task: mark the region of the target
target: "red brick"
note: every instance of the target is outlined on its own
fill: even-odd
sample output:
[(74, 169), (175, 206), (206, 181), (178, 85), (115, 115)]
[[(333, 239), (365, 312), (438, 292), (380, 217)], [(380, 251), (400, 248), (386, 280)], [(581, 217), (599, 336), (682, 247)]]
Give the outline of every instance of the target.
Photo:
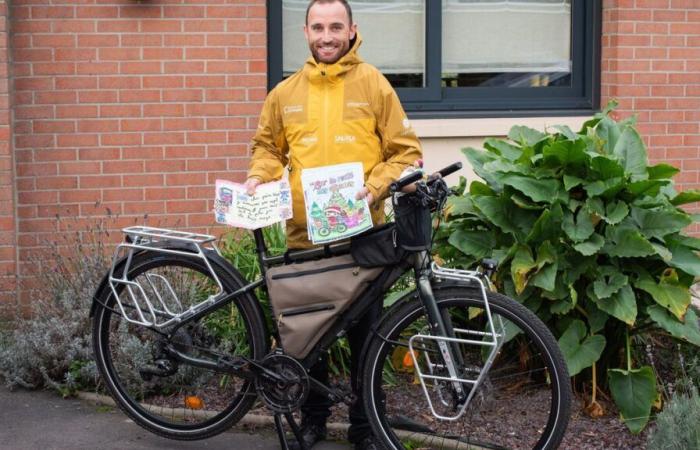
[(121, 90), (120, 93), (120, 102), (131, 103), (156, 102), (160, 102), (161, 97), (160, 95), (160, 91), (156, 90)]
[(202, 74), (205, 70), (205, 62), (195, 62), (187, 61), (185, 62), (164, 62), (164, 72), (170, 74), (175, 74), (179, 73), (186, 74)]
[(107, 189), (102, 191), (102, 197), (103, 201), (144, 201), (144, 194), (143, 189), (126, 189), (125, 188), (113, 190)]
[(211, 131), (213, 132), (203, 131), (205, 132), (188, 132), (186, 136), (186, 144), (209, 143), (219, 143), (226, 142), (226, 132)]
[(122, 187), (121, 175), (81, 175), (79, 178), (79, 183), (80, 189), (101, 188), (107, 188)]
[(112, 134), (102, 134), (100, 137), (101, 144), (109, 146), (112, 145), (116, 146), (121, 145), (137, 145), (142, 143), (142, 137), (140, 133), (114, 133)]
[(221, 32), (225, 31), (225, 22), (222, 20), (206, 20), (186, 21), (184, 23), (184, 33), (197, 32)]
[[(116, 32), (138, 32), (138, 22), (130, 20), (101, 20), (97, 22), (97, 31), (105, 33)], [(124, 37), (122, 35), (122, 40)]]
[(206, 130), (219, 130), (242, 129), (246, 129), (246, 120), (243, 118), (239, 118), (226, 117), (222, 118), (210, 118), (206, 119)]
[(75, 121), (34, 121), (33, 126), (33, 133), (75, 133)]
[(99, 59), (102, 61), (116, 60), (120, 61), (125, 60), (136, 60), (140, 59), (141, 55), (141, 49), (137, 48), (127, 47), (129, 48), (113, 48), (110, 47), (106, 48), (99, 48)]
[(37, 75), (71, 75), (76, 73), (76, 64), (68, 62), (64, 62), (62, 63), (35, 63), (32, 65), (33, 69), (33, 73)]
[(169, 34), (164, 36), (164, 42), (163, 40), (165, 46), (172, 46), (181, 47), (185, 46), (190, 47), (200, 47), (205, 45), (205, 36), (202, 34), (190, 34), (186, 35), (182, 34)]
[(156, 214), (165, 212), (165, 206), (164, 202), (160, 201), (153, 202), (124, 202), (124, 214)]
[(201, 89), (183, 89), (181, 90), (163, 90), (162, 95), (162, 102), (201, 102), (203, 98), (203, 94)]
[[(176, 146), (174, 147), (165, 147), (165, 158), (204, 158), (206, 155), (206, 146)], [(212, 149), (211, 145), (209, 148)]]
[(242, 6), (220, 6), (207, 6), (207, 17), (214, 18), (216, 17), (225, 19), (236, 18), (242, 18), (247, 17), (246, 7)]
[[(34, 192), (18, 192), (18, 203), (23, 204), (32, 204), (39, 205), (52, 204), (56, 204), (58, 200), (58, 193), (54, 191), (38, 191)], [(20, 227), (22, 226), (22, 222), (20, 222)]]
[(133, 160), (128, 160), (126, 161), (114, 161), (104, 162), (102, 166), (102, 173), (109, 174), (119, 173), (124, 174), (138, 173), (142, 173), (145, 171), (143, 169), (144, 165), (143, 161)]
[(78, 178), (74, 176), (56, 176), (52, 177), (36, 177), (36, 190), (69, 189), (74, 189), (78, 188)]
[(41, 148), (54, 147), (54, 139), (53, 135), (23, 135), (19, 136), (15, 136), (15, 148)]
[(98, 145), (98, 135), (94, 134), (77, 134), (73, 135), (57, 135), (57, 147), (75, 147), (94, 146)]
[(657, 22), (672, 22), (685, 21), (685, 11), (669, 10), (654, 10), (653, 13), (653, 20)]
[(247, 149), (248, 145), (247, 144), (238, 144), (216, 145), (209, 145), (208, 147), (207, 156), (211, 158), (222, 157), (231, 157), (235, 156), (242, 157), (247, 156)]
[(116, 103), (118, 100), (118, 91), (81, 91), (78, 96), (80, 104), (91, 103)]
[(180, 174), (166, 174), (166, 186), (185, 186), (200, 185), (206, 183), (206, 178), (205, 174), (201, 173), (184, 173)]
[(682, 84), (691, 85), (700, 83), (700, 72), (698, 73), (672, 73), (668, 75), (670, 84)]
[(55, 107), (56, 111), (56, 118), (93, 118), (97, 117), (97, 106), (91, 105), (80, 105), (60, 106), (60, 105)]
[(31, 78), (20, 78), (14, 80), (14, 90), (48, 90), (53, 88), (53, 77), (35, 77)]
[(127, 74), (152, 74), (161, 73), (161, 62), (123, 62), (119, 63), (120, 69), (119, 68), (120, 73)]
[(186, 6), (179, 6), (169, 5), (164, 7), (163, 12), (163, 16), (166, 18), (201, 18), (205, 17), (205, 8), (202, 6), (194, 6), (190, 5)]
[(141, 117), (141, 105), (101, 105), (99, 117)]
[(204, 120), (200, 118), (181, 118), (169, 119), (165, 118), (167, 119), (163, 119), (163, 130), (177, 131), (178, 130), (186, 131), (195, 130), (200, 130), (204, 128)]
[(174, 32), (182, 32), (182, 25), (181, 21), (175, 20), (143, 20), (141, 23), (141, 31), (147, 33)]
[(186, 198), (186, 188), (171, 188), (167, 187), (165, 188), (149, 188), (145, 189), (145, 200), (163, 200), (182, 199)]
[(126, 132), (141, 131), (160, 131), (162, 128), (162, 123), (160, 119), (145, 119), (141, 118), (139, 119), (127, 119), (121, 120), (121, 130)]
[(76, 70), (77, 74), (82, 75), (92, 75), (109, 74), (113, 74), (118, 72), (118, 63), (110, 62), (86, 62), (81, 63), (76, 63)]
[(101, 18), (114, 18), (118, 17), (119, 12), (117, 7), (111, 6), (81, 6), (77, 8), (77, 18), (86, 18), (90, 19)]
[(219, 34), (215, 33), (208, 33), (206, 36), (206, 44), (208, 47), (223, 46), (225, 47), (230, 46), (243, 46), (247, 44), (247, 34), (243, 33), (223, 33)]
[(72, 91), (40, 91), (35, 93), (35, 104), (75, 104), (77, 100), (76, 92)]
[(120, 17), (125, 18), (137, 19), (152, 18), (158, 18), (162, 17), (162, 7), (157, 5), (151, 5), (140, 3), (142, 4), (131, 4), (120, 6)]
[(115, 120), (82, 120), (78, 122), (78, 132), (115, 132), (119, 130), (119, 121)]
[(68, 202), (87, 202), (94, 203), (101, 200), (102, 190), (86, 190), (82, 189), (80, 190), (71, 190), (61, 191), (59, 194), (61, 203)]
[(187, 201), (175, 201), (171, 200), (166, 203), (166, 209), (168, 214), (186, 213), (206, 210), (207, 202), (205, 201), (185, 200)]
[(129, 176), (124, 178), (124, 186), (162, 186), (164, 183), (164, 175), (160, 174), (148, 174), (144, 175), (134, 174), (129, 174)]
[(14, 60), (17, 61), (29, 62), (46, 61), (51, 61), (53, 58), (53, 49), (28, 49), (20, 48), (13, 51)]
[(141, 78), (137, 76), (112, 76), (108, 77), (99, 77), (99, 85), (101, 89), (137, 89), (141, 87)]
[(125, 47), (135, 46), (136, 47), (161, 46), (163, 43), (163, 35), (145, 34), (123, 34), (121, 37), (121, 45)]
[(195, 88), (199, 87), (208, 88), (222, 88), (226, 86), (226, 76), (221, 76), (204, 75), (200, 76), (185, 76), (185, 86), (188, 88)]
[(145, 172), (160, 172), (164, 173), (171, 172), (175, 172), (177, 173), (185, 171), (187, 165), (185, 160), (151, 160), (145, 162)]
[(182, 60), (183, 56), (183, 49), (177, 48), (168, 47), (166, 48), (143, 48), (143, 60), (156, 60), (160, 61), (169, 60)]
[(70, 6), (31, 6), (31, 15), (32, 19), (44, 19), (49, 18), (53, 19), (60, 18), (71, 18), (75, 17), (75, 11), (74, 7)]
[[(79, 76), (65, 76), (61, 77), (54, 77), (56, 89), (97, 89), (97, 78), (93, 77)], [(17, 87), (15, 84), (15, 90)]]
[(78, 47), (119, 47), (119, 34), (82, 34), (77, 36), (78, 42)]
[(75, 20), (62, 20), (60, 21), (52, 21), (53, 33), (95, 33), (95, 21)]
[(226, 159), (216, 159), (211, 158), (203, 160), (191, 160), (187, 161), (187, 171), (225, 171), (227, 168), (227, 163)]
[(120, 155), (120, 151), (118, 148), (99, 147), (95, 148), (84, 148), (79, 150), (79, 160), (105, 160), (118, 159)]
[(143, 77), (143, 88), (180, 88), (184, 86), (184, 76), (179, 76), (165, 75), (163, 76), (147, 76)]
[(33, 163), (27, 164), (21, 163), (17, 163), (17, 173), (19, 177), (30, 176), (44, 177), (47, 176), (53, 176), (57, 175), (58, 168), (56, 163), (45, 163), (41, 164)]

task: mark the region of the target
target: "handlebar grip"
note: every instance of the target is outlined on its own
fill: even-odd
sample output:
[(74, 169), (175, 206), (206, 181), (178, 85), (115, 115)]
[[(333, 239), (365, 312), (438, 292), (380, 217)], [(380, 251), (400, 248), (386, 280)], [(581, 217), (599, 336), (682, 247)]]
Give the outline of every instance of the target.
[(390, 191), (393, 193), (400, 191), (404, 187), (410, 184), (420, 180), (423, 176), (423, 171), (418, 170), (390, 184)]
[(431, 175), (428, 179), (428, 184), (429, 184), (437, 179), (439, 173), (439, 177), (443, 178), (461, 169), (464, 165), (460, 162), (456, 162), (446, 167)]

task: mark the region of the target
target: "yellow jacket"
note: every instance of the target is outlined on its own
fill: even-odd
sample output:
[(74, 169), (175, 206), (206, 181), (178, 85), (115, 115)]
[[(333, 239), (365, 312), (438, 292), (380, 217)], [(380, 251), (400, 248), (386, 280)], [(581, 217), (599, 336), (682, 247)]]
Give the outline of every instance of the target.
[(301, 169), (351, 162), (363, 162), (365, 183), (375, 199), (372, 215), (374, 225), (384, 222), (380, 199), (387, 197), (389, 184), (399, 177), (404, 168), (421, 157), (421, 147), (395, 92), (384, 76), (373, 66), (363, 62), (357, 52), (362, 40), (358, 33), (350, 51), (337, 62), (331, 65), (316, 62), (313, 57), (309, 58), (302, 69), (276, 86), (266, 98), (256, 134), (253, 139), (252, 156), (248, 176), (267, 182), (282, 179), (283, 171), (288, 165), (293, 205), (293, 218), (287, 221), (287, 241), (289, 248), (306, 248), (312, 246), (308, 239), (301, 179)]

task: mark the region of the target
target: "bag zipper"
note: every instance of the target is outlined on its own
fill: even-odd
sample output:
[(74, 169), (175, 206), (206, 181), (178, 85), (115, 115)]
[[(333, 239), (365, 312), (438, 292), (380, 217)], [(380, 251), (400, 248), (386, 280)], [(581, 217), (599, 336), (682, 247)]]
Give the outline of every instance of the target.
[(329, 304), (324, 305), (310, 306), (297, 308), (280, 312), (280, 318), (287, 317), (316, 312), (326, 311), (335, 309), (335, 305)]
[(275, 274), (271, 276), (272, 281), (273, 280), (300, 277), (300, 276), (317, 274), (332, 271), (345, 269), (352, 268), (357, 266), (357, 264), (353, 262), (354, 263), (349, 263), (333, 266), (321, 268), (293, 273), (289, 273)]

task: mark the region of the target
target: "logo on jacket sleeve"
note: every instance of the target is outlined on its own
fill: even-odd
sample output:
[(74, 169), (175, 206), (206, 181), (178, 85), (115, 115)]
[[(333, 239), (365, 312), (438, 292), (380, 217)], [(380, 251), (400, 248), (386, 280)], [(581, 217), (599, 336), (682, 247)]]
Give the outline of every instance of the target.
[(303, 112), (303, 105), (287, 105), (283, 107), (283, 112), (286, 116), (286, 114), (299, 113)]

